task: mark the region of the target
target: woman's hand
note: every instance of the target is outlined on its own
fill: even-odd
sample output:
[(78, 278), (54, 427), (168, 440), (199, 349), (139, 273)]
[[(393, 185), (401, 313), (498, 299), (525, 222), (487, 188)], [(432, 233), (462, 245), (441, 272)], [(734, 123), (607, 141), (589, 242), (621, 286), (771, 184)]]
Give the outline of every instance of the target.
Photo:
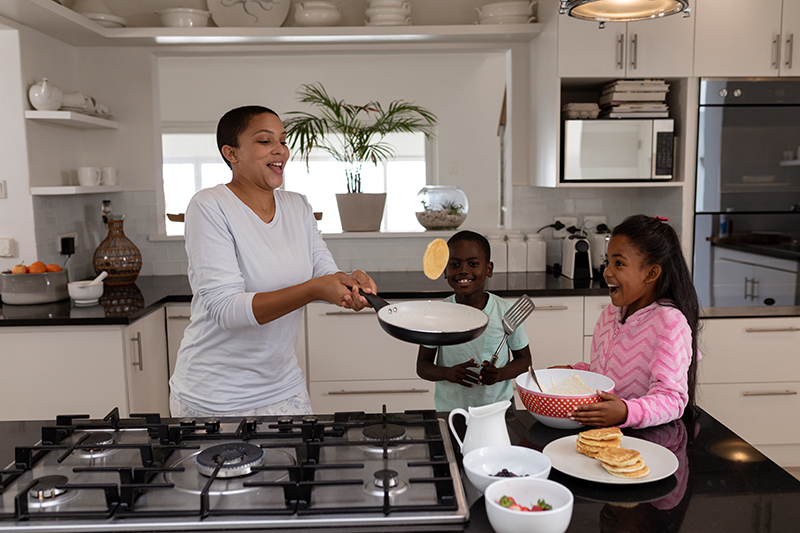
[(470, 360), (460, 364), (445, 369), (444, 376), (447, 381), (467, 387), (472, 387), (473, 384), (478, 384), (480, 383), (478, 375), (467, 368), (476, 368), (480, 366), (474, 362), (474, 358)]
[(569, 419), (584, 425), (603, 427), (617, 426), (623, 423), (627, 420), (628, 412), (627, 405), (618, 397), (612, 394), (598, 390), (597, 394), (601, 397), (601, 401), (597, 403), (581, 405), (577, 407), (570, 415)]
[(364, 308), (370, 306), (367, 300), (359, 294), (359, 288), (366, 293), (377, 294), (377, 288), (375, 282), (370, 276), (360, 269), (356, 269), (347, 276), (352, 279), (351, 290), (351, 297), (347, 305), (342, 306), (347, 307), (359, 311)]

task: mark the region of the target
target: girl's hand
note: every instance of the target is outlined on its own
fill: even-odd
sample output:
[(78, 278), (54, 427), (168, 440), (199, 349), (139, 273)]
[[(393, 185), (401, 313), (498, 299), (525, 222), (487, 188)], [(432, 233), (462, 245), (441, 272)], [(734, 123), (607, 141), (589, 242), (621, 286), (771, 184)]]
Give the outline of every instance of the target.
[(490, 365), (488, 361), (483, 361), (481, 365), (482, 368), (480, 374), (480, 382), (484, 385), (492, 385), (498, 382), (500, 373), (498, 368), (494, 365)]
[(627, 420), (628, 412), (627, 405), (618, 397), (612, 394), (598, 390), (597, 393), (602, 399), (599, 403), (580, 405), (570, 414), (570, 419), (584, 425), (603, 427), (608, 427), (620, 425)]
[(467, 368), (475, 368), (479, 366), (472, 358), (469, 361), (447, 368), (445, 374), (445, 379), (449, 382), (461, 385), (467, 387), (472, 387), (473, 384), (478, 384), (480, 383), (478, 375)]

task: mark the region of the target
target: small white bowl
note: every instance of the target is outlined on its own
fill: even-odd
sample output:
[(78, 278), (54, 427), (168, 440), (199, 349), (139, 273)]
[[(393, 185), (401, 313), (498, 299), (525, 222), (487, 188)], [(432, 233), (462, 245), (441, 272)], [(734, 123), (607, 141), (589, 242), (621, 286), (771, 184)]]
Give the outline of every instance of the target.
[(520, 446), (490, 446), (475, 449), (467, 453), (463, 459), (463, 465), (469, 480), (481, 493), (485, 492), (486, 488), (495, 481), (508, 478), (495, 475), (505, 469), (519, 477), (529, 477), (545, 479), (549, 476), (552, 464), (549, 458), (540, 452), (532, 449)]
[(533, 9), (533, 3), (526, 0), (516, 1), (490, 3), (482, 6), (479, 8), (475, 8), (479, 13), (481, 17), (499, 16), (532, 15)]
[(154, 11), (160, 16), (161, 25), (165, 27), (207, 27), (210, 12), (191, 8), (180, 7), (178, 8), (171, 8)]
[(537, 17), (533, 16), (521, 15), (523, 16), (504, 16), (481, 18), (479, 23), (483, 25), (490, 24), (525, 24), (537, 21)]
[(90, 284), (92, 280), (87, 280), (71, 282), (67, 285), (69, 296), (79, 305), (89, 305), (97, 303), (99, 299), (102, 295), (104, 290), (104, 284), (100, 282), (93, 285)]
[[(574, 502), (574, 498), (570, 490), (558, 483), (548, 479), (530, 478), (508, 478), (492, 483), (486, 490), (484, 496), (487, 515), (490, 523), (496, 533), (516, 533), (525, 532), (548, 533), (564, 533), (568, 528), (571, 521)], [(515, 511), (502, 506), (498, 503), (502, 496), (512, 497), (519, 505), (527, 507), (535, 505), (540, 498), (552, 506), (552, 510), (536, 512)]]

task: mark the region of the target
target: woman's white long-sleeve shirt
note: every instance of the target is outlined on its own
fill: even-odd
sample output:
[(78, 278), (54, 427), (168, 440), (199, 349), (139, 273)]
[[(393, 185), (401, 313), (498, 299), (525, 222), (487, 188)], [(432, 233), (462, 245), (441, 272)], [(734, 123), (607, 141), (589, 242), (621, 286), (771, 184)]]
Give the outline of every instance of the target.
[(305, 382), (295, 356), (301, 325), (302, 310), (297, 310), (263, 325), (257, 323), (251, 306), (255, 293), (273, 291), (302, 283), (312, 278), (335, 273), (338, 269), (317, 228), (311, 206), (303, 195), (280, 190), (275, 191), (276, 213), (271, 223), (265, 223), (224, 184), (197, 192), (186, 209), (185, 232), (189, 281), (192, 289), (191, 322), (185, 331), (170, 384), (171, 390), (183, 403), (202, 412), (229, 413), (261, 407), (293, 396), (305, 390)]

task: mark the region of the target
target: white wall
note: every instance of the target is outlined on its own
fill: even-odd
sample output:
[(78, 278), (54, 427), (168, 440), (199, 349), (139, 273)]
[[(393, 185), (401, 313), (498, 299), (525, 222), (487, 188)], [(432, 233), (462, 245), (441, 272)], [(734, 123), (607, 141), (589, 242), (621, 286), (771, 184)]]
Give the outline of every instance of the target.
[(229, 109), (248, 104), (266, 105), (282, 115), (286, 111), (307, 109), (296, 100), (296, 90), (302, 84), (320, 81), (332, 96), (355, 103), (377, 100), (384, 104), (397, 99), (407, 100), (431, 109), (438, 116), (437, 139), (438, 184), (456, 184), (468, 195), (469, 213), (465, 228), (487, 228), (496, 226), (498, 217), (498, 168), (499, 148), (497, 129), (506, 79), (505, 53), (466, 53), (285, 55), (190, 57), (163, 57), (159, 59), (159, 89), (161, 104), (161, 119), (164, 124), (196, 122), (212, 125)]

